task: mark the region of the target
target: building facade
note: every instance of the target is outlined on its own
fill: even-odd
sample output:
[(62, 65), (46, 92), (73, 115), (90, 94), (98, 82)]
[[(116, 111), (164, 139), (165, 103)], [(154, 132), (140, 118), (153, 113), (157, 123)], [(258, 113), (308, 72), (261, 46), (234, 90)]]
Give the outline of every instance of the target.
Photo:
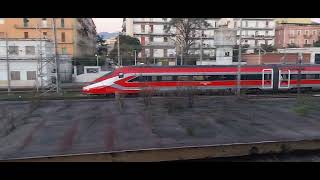
[(125, 34), (130, 36), (135, 37), (139, 40), (142, 46), (142, 51), (138, 55), (138, 61), (144, 63), (152, 63), (162, 65), (175, 65), (176, 54), (175, 45), (171, 35), (165, 31), (165, 27), (168, 23), (170, 19), (168, 18), (124, 18), (124, 26), (123, 26)]
[[(242, 18), (242, 32), (241, 30), (242, 37), (241, 35), (242, 40), (242, 44), (247, 44), (251, 48), (257, 47), (261, 45), (262, 44), (270, 45), (274, 45), (275, 35), (275, 23), (274, 18)], [(234, 18), (234, 22), (233, 28), (238, 28), (237, 35), (238, 37), (237, 44), (239, 44), (240, 30), (239, 31), (240, 25), (240, 19), (238, 18)]]
[[(143, 46), (143, 50), (139, 55), (140, 58), (144, 56), (154, 58), (154, 57), (168, 60), (170, 65), (176, 65), (176, 56), (179, 52), (180, 48), (175, 46), (174, 40), (172, 41), (169, 34), (165, 32), (163, 28), (170, 20), (170, 18), (125, 18), (123, 27), (125, 34), (138, 38)], [(190, 49), (190, 54), (195, 55), (198, 59), (202, 49), (202, 59), (207, 62), (216, 61), (217, 54), (214, 37), (215, 37), (215, 33), (219, 27), (219, 23), (223, 19), (226, 21), (228, 28), (233, 29), (237, 31), (237, 44), (239, 44), (240, 32), (240, 18), (208, 18), (206, 20), (210, 26), (197, 29), (194, 38), (193, 36), (194, 42)], [(249, 51), (263, 44), (274, 45), (275, 31), (275, 18), (242, 18), (242, 44), (246, 44), (249, 45)]]
[(279, 25), (278, 23), (275, 32), (276, 35), (275, 40), (275, 44), (277, 48), (286, 48), (291, 45), (291, 47), (309, 47), (313, 46), (314, 43), (319, 40), (320, 32), (320, 24), (316, 24), (286, 23), (280, 23)]
[[(54, 53), (53, 43), (48, 40), (32, 39), (11, 39), (7, 41), (3, 39), (0, 39), (0, 88), (8, 88), (8, 68), (9, 72), (10, 83), (12, 88), (29, 88), (39, 86), (44, 86), (48, 83), (44, 82), (50, 79), (50, 71), (54, 68), (49, 62), (47, 65), (43, 65), (48, 61), (53, 58), (53, 51)], [(43, 78), (40, 78), (40, 65), (42, 62), (43, 66), (41, 70)], [(44, 81), (41, 83), (41, 79)], [(8, 50), (8, 53), (5, 51)]]
[[(91, 18), (54, 18), (56, 27), (56, 38), (57, 42), (58, 54), (68, 55), (71, 57), (77, 58), (89, 56), (94, 56), (96, 49), (96, 28), (94, 23)], [(9, 39), (13, 38), (32, 39), (48, 39), (52, 41), (54, 40), (53, 31), (53, 18), (0, 18), (0, 38), (5, 38), (6, 34)]]

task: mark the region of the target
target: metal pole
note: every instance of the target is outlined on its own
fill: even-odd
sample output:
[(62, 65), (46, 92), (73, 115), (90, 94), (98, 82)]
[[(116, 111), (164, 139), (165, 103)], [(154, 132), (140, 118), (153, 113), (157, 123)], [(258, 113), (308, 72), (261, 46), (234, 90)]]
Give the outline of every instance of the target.
[(6, 34), (6, 54), (7, 70), (7, 78), (8, 82), (7, 80), (8, 90), (8, 95), (11, 91), (11, 82), (10, 71), (9, 56), (8, 41), (7, 32)]
[(136, 51), (137, 50), (134, 50), (135, 60), (135, 67), (137, 64)]
[(117, 39), (118, 43), (117, 41), (118, 56), (118, 65), (120, 66), (121, 65), (120, 62), (120, 40), (119, 35), (120, 37), (120, 31), (118, 35), (118, 41)]
[(242, 33), (242, 18), (240, 18), (240, 27), (239, 34), (240, 32), (239, 39), (239, 45), (238, 58), (237, 73), (237, 96), (240, 97), (240, 84), (241, 76), (240, 72), (241, 64), (241, 49)]
[(201, 31), (200, 42), (200, 65), (202, 65), (202, 61), (203, 57), (202, 58), (203, 54), (203, 46), (202, 48), (203, 44), (203, 36), (202, 38), (203, 34)]
[(98, 55), (97, 56), (97, 66), (99, 66)]
[(183, 46), (181, 46), (181, 65), (183, 65)]
[(297, 92), (299, 96), (301, 92), (301, 66), (303, 58), (302, 53), (299, 53), (298, 66), (299, 66), (298, 69), (298, 75), (297, 88)]
[(55, 18), (52, 18), (53, 22), (53, 33), (54, 41), (55, 57), (55, 62), (56, 70), (55, 74), (56, 78), (56, 91), (59, 95), (60, 91), (60, 82), (59, 69), (59, 65), (58, 50), (57, 45), (56, 30), (56, 22)]
[(153, 62), (154, 66), (156, 64), (155, 57), (154, 58), (154, 64)]
[(261, 47), (259, 45), (259, 64), (261, 64)]

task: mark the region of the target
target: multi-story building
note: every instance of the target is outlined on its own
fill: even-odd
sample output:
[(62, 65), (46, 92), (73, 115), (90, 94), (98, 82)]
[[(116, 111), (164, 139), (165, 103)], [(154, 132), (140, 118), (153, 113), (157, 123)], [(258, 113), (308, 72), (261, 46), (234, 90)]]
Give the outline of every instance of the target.
[(123, 31), (127, 35), (138, 38), (142, 46), (142, 51), (138, 55), (138, 61), (145, 63), (154, 63), (164, 65), (174, 65), (176, 57), (175, 44), (170, 33), (165, 32), (165, 27), (169, 21), (169, 18), (125, 18), (124, 21)]
[[(9, 39), (11, 40), (0, 39), (0, 88), (8, 88), (8, 74), (11, 81), (11, 88), (28, 88), (32, 87), (46, 85), (45, 81), (49, 80), (51, 71), (54, 67), (49, 63), (45, 63), (53, 58), (54, 49), (53, 47), (53, 43), (48, 40), (32, 39)], [(41, 71), (42, 75), (40, 75), (40, 68), (42, 68)], [(45, 80), (41, 83), (40, 79)], [(40, 67), (41, 63), (43, 64), (43, 67)]]
[[(176, 47), (174, 41), (170, 41), (169, 34), (164, 31), (163, 28), (169, 20), (171, 18), (126, 18), (124, 22), (124, 31), (128, 35), (138, 38), (143, 46), (143, 51), (139, 55), (140, 58), (145, 56), (153, 58), (157, 56), (163, 59), (169, 59), (170, 64), (175, 64), (176, 53), (176, 49), (179, 50), (179, 47)], [(275, 25), (274, 18), (242, 18), (242, 44), (248, 44), (252, 51), (256, 47), (260, 46), (262, 44), (274, 45), (275, 29)], [(202, 48), (202, 56), (203, 60), (216, 60), (217, 53), (214, 38), (215, 32), (219, 27), (219, 22), (222, 18), (207, 18), (208, 27), (197, 29), (194, 38), (193, 36), (194, 42), (190, 49), (190, 54), (199, 55)], [(227, 20), (228, 20), (228, 28), (237, 28), (237, 44), (239, 44), (240, 30), (240, 18), (223, 18)], [(202, 47), (200, 46), (202, 41)]]
[(276, 36), (275, 37), (275, 44), (277, 48), (286, 48), (291, 45), (293, 47), (308, 47), (313, 46), (314, 43), (319, 40), (320, 32), (320, 24), (290, 23), (278, 23), (275, 32)]
[[(94, 23), (91, 18), (54, 18), (56, 27), (56, 36), (58, 52), (59, 54), (70, 55), (71, 57), (78, 58), (89, 56), (94, 56), (96, 49), (96, 28)], [(53, 32), (53, 18), (0, 18), (0, 38), (4, 38), (7, 33), (7, 38), (40, 39), (41, 38), (52, 40), (54, 39)]]
[[(241, 39), (242, 37), (242, 44), (248, 44), (250, 48), (256, 47), (262, 45), (260, 44), (274, 45), (275, 31), (275, 25), (274, 18), (242, 18), (242, 30), (241, 35), (242, 33)], [(240, 27), (240, 19), (238, 18), (234, 18), (234, 23), (233, 27), (238, 28)], [(240, 31), (239, 29), (237, 33), (238, 39), (237, 45), (238, 44), (239, 44)]]

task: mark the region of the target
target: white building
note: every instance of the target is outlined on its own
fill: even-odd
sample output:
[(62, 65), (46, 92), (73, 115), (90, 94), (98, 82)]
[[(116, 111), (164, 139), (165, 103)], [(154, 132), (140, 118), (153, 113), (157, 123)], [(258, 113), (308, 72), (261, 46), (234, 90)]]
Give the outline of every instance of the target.
[[(248, 44), (250, 48), (251, 47), (256, 47), (262, 44), (274, 45), (275, 33), (275, 18), (242, 18), (242, 44)], [(234, 25), (232, 25), (236, 28), (240, 28), (240, 19), (238, 18), (234, 18)], [(240, 30), (239, 29), (237, 33), (238, 39), (240, 36)], [(239, 45), (239, 39), (238, 42), (237, 42)]]
[[(43, 66), (42, 75), (47, 75), (52, 69), (50, 65), (45, 65), (47, 60), (53, 57), (53, 45), (50, 41), (46, 40), (32, 39), (10, 39), (7, 41), (4, 39), (0, 39), (0, 88), (8, 88), (8, 73), (7, 69), (9, 63), (9, 69), (10, 83), (12, 88), (27, 88), (34, 87), (38, 85), (41, 86), (41, 80), (40, 75), (38, 70), (40, 67), (40, 59), (42, 59)], [(43, 80), (47, 80), (51, 77), (43, 77), (42, 85), (46, 85)], [(8, 54), (5, 52), (8, 47)]]
[(124, 31), (127, 35), (138, 38), (142, 46), (142, 51), (138, 55), (138, 62), (149, 63), (153, 64), (166, 65), (175, 65), (176, 57), (175, 43), (171, 39), (169, 33), (166, 33), (165, 28), (166, 24), (169, 22), (170, 18), (124, 18)]
[[(170, 19), (170, 18), (148, 18), (126, 18), (124, 22), (124, 30), (126, 34), (135, 37), (139, 38), (144, 50), (139, 55), (140, 58), (146, 57), (149, 58), (156, 58), (158, 63), (162, 59), (169, 59), (169, 64), (174, 65), (176, 56), (176, 49), (180, 49), (168, 38), (169, 35), (163, 29), (166, 24)], [(190, 49), (190, 54), (199, 55), (201, 42), (202, 40), (202, 56), (204, 61), (216, 60), (217, 55), (214, 37), (215, 37), (215, 32), (218, 28), (221, 20), (226, 23), (228, 28), (235, 29), (237, 30), (237, 44), (239, 44), (240, 30), (240, 18), (206, 18), (209, 26), (198, 30), (194, 38), (195, 42)], [(242, 44), (248, 44), (249, 48), (248, 52), (253, 51), (253, 48), (263, 44), (274, 45), (275, 31), (275, 25), (274, 18), (242, 18)]]

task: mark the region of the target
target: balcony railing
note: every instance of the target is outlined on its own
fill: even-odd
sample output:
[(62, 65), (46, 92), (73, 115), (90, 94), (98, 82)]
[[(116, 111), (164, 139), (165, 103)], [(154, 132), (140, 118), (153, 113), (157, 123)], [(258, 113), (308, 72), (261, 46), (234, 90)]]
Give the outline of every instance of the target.
[[(27, 26), (26, 26), (23, 24), (16, 24), (13, 26), (17, 29), (52, 29), (52, 23), (48, 23), (46, 24), (34, 25), (30, 25), (30, 24)], [(64, 25), (63, 27), (61, 26), (59, 25), (61, 24), (56, 23), (56, 29), (73, 29), (72, 25)]]
[(303, 37), (306, 38), (311, 38), (313, 36), (310, 34), (304, 34)]
[(289, 34), (290, 39), (291, 38), (294, 38), (298, 36), (294, 34)]

